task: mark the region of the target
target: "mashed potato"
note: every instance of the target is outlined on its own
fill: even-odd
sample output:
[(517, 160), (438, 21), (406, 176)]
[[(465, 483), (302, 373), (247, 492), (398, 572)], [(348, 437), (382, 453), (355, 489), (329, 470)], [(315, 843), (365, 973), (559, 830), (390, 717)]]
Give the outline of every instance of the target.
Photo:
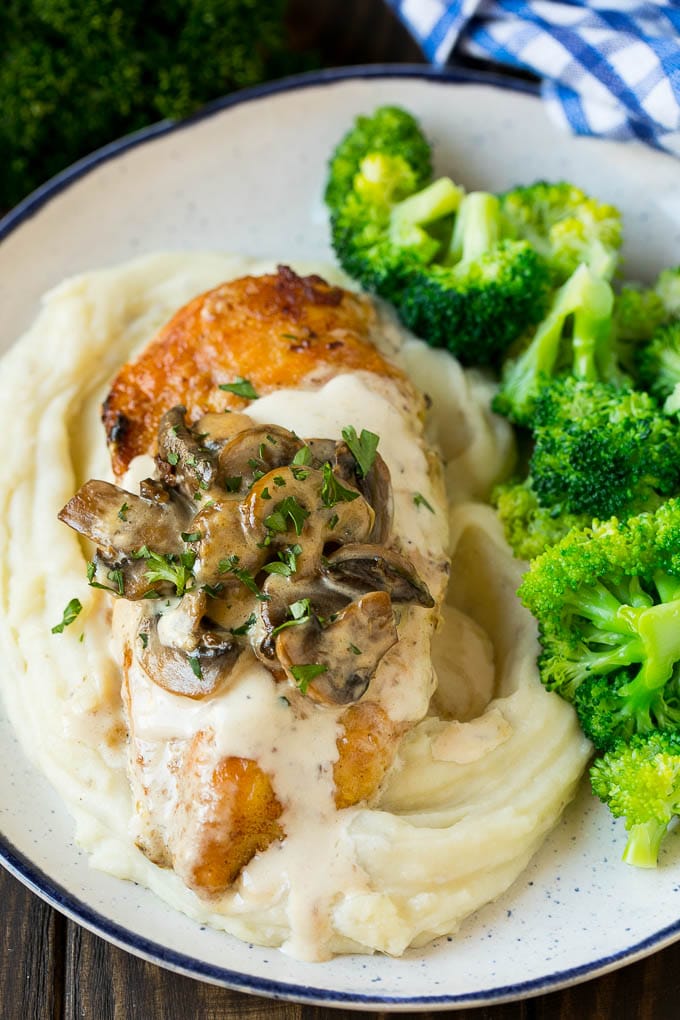
[[(321, 847), (313, 851), (317, 877), (326, 882), (327, 925), (323, 944), (312, 948), (299, 938), (307, 868), (291, 872), (285, 890), (272, 884), (271, 848), (249, 866), (248, 881), (213, 904), (197, 899), (172, 872), (156, 867), (136, 847), (129, 833), (132, 808), (125, 763), (126, 729), (121, 706), (119, 672), (111, 647), (111, 602), (87, 585), (81, 541), (55, 518), (57, 511), (86, 479), (112, 477), (98, 411), (110, 377), (186, 300), (223, 280), (271, 268), (222, 255), (160, 255), (70, 280), (49, 294), (37, 322), (2, 361), (0, 388), (7, 430), (0, 470), (0, 629), (5, 667), (0, 677), (6, 708), (28, 755), (50, 778), (76, 821), (75, 840), (90, 853), (93, 866), (146, 885), (180, 911), (252, 942), (281, 946), (295, 955), (318, 959), (331, 953), (379, 951), (395, 955), (455, 929), (465, 917), (509, 888), (572, 796), (590, 752), (569, 705), (542, 689), (535, 666), (537, 643), (534, 622), (515, 597), (521, 568), (508, 551), (493, 512), (484, 502), (495, 479), (506, 470), (513, 454), (509, 427), (488, 413), (489, 382), (391, 326), (388, 338), (394, 357), (432, 401), (429, 429), (444, 456), (450, 500), (452, 578), (442, 628), (435, 640), (434, 657), (439, 683), (427, 717), (408, 733), (376, 806), (345, 809), (335, 844), (360, 881), (334, 883)], [(81, 615), (61, 636), (50, 633), (73, 596), (83, 604)], [(320, 269), (328, 279), (346, 284), (332, 269)]]

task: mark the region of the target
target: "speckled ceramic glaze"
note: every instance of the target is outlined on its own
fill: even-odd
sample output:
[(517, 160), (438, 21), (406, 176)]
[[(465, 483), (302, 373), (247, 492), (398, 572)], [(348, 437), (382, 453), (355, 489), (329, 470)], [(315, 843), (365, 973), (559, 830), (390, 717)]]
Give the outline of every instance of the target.
[[(221, 249), (286, 260), (331, 258), (321, 194), (328, 154), (355, 114), (385, 103), (403, 104), (418, 116), (435, 147), (437, 167), (469, 187), (495, 190), (540, 178), (573, 180), (625, 211), (627, 277), (651, 278), (661, 267), (680, 262), (680, 162), (641, 147), (572, 139), (556, 132), (531, 89), (512, 90), (495, 82), (425, 75), (416, 69), (374, 69), (364, 72), (338, 72), (250, 92), (218, 105), (181, 128), (164, 125), (113, 146), (61, 176), (26, 202), (0, 225), (0, 351), (6, 349), (35, 316), (40, 295), (66, 276), (152, 251)], [(669, 837), (656, 872), (636, 871), (619, 862), (625, 832), (591, 796), (586, 784), (528, 870), (502, 899), (474, 916), (457, 935), (400, 959), (351, 957), (309, 965), (202, 928), (168, 908), (147, 891), (92, 870), (72, 841), (72, 823), (46, 780), (28, 764), (5, 720), (0, 718), (0, 853), (9, 868), (56, 907), (115, 943), (167, 967), (239, 989), (306, 1001), (391, 1009), (442, 1008), (516, 998), (584, 979), (657, 949), (680, 935), (680, 842)]]

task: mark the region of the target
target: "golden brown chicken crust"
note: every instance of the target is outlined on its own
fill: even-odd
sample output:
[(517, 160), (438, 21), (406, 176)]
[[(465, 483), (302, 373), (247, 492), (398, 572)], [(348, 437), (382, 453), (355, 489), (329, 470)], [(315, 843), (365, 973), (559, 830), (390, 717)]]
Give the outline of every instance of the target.
[(400, 371), (385, 360), (371, 342), (370, 335), (376, 324), (376, 314), (370, 300), (329, 284), (317, 276), (300, 277), (289, 268), (281, 265), (276, 274), (236, 279), (201, 295), (179, 310), (134, 362), (126, 363), (115, 378), (103, 408), (103, 419), (115, 475), (120, 478), (136, 455), (154, 451), (160, 417), (173, 406), (184, 405), (192, 422), (206, 412), (245, 408), (247, 401), (218, 388), (240, 377), (250, 380), (259, 396), (281, 388), (300, 387), (313, 374), (314, 384), (339, 372), (360, 370), (404, 378)]

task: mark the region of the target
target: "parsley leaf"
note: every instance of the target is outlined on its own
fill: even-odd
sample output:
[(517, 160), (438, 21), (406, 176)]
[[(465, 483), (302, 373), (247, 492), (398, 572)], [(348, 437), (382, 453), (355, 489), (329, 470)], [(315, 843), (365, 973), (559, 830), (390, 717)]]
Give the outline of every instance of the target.
[(421, 493), (415, 492), (413, 495), (413, 499), (414, 505), (418, 507), (423, 506), (427, 508), (430, 512), (434, 514), (436, 512), (432, 506), (425, 498)]
[(366, 477), (374, 463), (379, 440), (379, 436), (363, 428), (359, 437), (354, 426), (348, 426), (342, 429), (342, 436), (356, 462), (361, 477)]
[(51, 633), (56, 634), (63, 633), (64, 629), (75, 621), (82, 609), (82, 605), (78, 598), (73, 598), (68, 603), (63, 613), (62, 621), (58, 624), (51, 628)]
[(230, 633), (235, 636), (241, 636), (246, 634), (254, 625), (257, 619), (255, 613), (251, 613), (246, 621), (238, 627), (230, 629)]
[(247, 399), (257, 399), (258, 395), (250, 381), (241, 377), (237, 377), (233, 383), (227, 383), (219, 385), (219, 389)]
[(330, 462), (326, 461), (322, 467), (323, 477), (323, 481), (320, 494), (323, 504), (327, 507), (332, 507), (339, 502), (350, 502), (358, 498), (360, 494), (356, 491), (345, 488), (340, 482), (334, 474)]
[(117, 514), (118, 518), (122, 521), (127, 523), (127, 514), (129, 507), (127, 503), (123, 502)]
[(291, 463), (293, 466), (310, 466), (312, 458), (311, 449), (305, 445), (297, 451)]
[(328, 668), (325, 664), (310, 664), (294, 665), (290, 667), (290, 671), (301, 693), (306, 694), (310, 683), (318, 676), (326, 672)]
[(264, 519), (265, 526), (269, 532), (282, 533), (288, 531), (290, 526), (289, 521), (292, 523), (297, 535), (301, 534), (306, 519), (311, 515), (297, 500), (290, 495), (279, 503), (275, 511)]

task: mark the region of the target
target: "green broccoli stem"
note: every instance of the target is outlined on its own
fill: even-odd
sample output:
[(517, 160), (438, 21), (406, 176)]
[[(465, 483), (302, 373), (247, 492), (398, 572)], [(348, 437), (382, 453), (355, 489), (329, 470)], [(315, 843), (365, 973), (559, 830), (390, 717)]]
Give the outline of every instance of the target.
[(459, 209), (465, 191), (455, 184), (450, 178), (444, 177), (435, 181), (423, 189), (396, 204), (390, 212), (390, 238), (396, 244), (407, 244), (412, 232), (418, 228), (437, 221), (455, 213)]
[(555, 372), (567, 318), (573, 315), (572, 354), (572, 372), (576, 378), (595, 382), (605, 374), (611, 360), (609, 347), (613, 293), (608, 283), (596, 276), (584, 265), (580, 266), (556, 293), (550, 311), (538, 327), (531, 342), (512, 367), (504, 383), (503, 387), (513, 406), (522, 416), (527, 414), (540, 385), (540, 377), (549, 377)]
[(495, 195), (484, 192), (474, 192), (465, 196), (460, 205), (454, 228), (446, 264), (451, 265), (459, 263), (464, 265), (476, 261), (498, 244), (500, 237), (500, 203)]
[(625, 863), (642, 868), (656, 868), (661, 843), (667, 831), (667, 823), (654, 820), (633, 825), (630, 830), (626, 846), (622, 858)]

